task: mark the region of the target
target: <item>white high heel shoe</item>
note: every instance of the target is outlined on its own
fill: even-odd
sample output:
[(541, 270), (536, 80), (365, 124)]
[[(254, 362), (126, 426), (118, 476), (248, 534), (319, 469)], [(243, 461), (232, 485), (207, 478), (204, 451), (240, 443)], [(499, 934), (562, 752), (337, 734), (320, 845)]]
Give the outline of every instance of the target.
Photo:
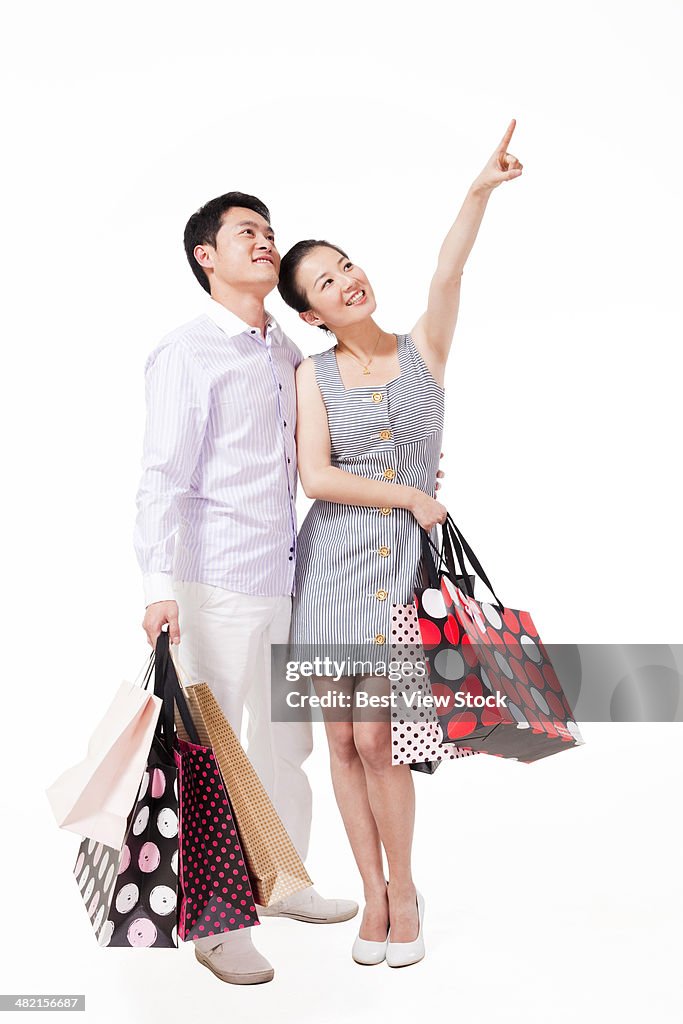
[(421, 961), (425, 955), (425, 946), (423, 934), (423, 922), (425, 906), (424, 900), (420, 892), (416, 891), (418, 915), (418, 934), (415, 940), (408, 942), (391, 942), (391, 932), (389, 932), (385, 957), (389, 967), (404, 967)]
[(361, 938), (359, 933), (355, 939), (352, 948), (352, 957), (355, 962), (362, 965), (376, 965), (382, 963), (385, 959), (388, 937), (388, 932), (387, 937), (384, 941), (366, 940)]
[(352, 946), (352, 957), (355, 962), (362, 965), (376, 965), (381, 963), (386, 959), (387, 939), (380, 941), (366, 940), (357, 935)]

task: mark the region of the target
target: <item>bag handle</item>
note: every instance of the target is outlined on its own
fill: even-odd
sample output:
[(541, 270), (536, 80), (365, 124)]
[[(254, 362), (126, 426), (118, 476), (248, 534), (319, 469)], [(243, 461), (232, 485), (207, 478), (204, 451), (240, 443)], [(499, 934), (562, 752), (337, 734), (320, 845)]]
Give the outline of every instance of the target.
[(186, 684), (191, 686), (192, 680), (189, 674), (180, 661), (179, 655), (176, 649), (175, 649), (178, 645), (169, 644), (169, 655), (175, 669), (179, 684), (182, 690), (184, 689)]
[(200, 745), (200, 740), (179, 682), (170, 652), (169, 635), (167, 630), (163, 630), (157, 639), (155, 651), (155, 694), (163, 699), (163, 705), (157, 728), (161, 725), (161, 732), (159, 736), (168, 754), (172, 757), (173, 751), (173, 738), (175, 734), (175, 707), (177, 707), (188, 737), (193, 744)]
[[(455, 548), (459, 563), (462, 567), (464, 563), (463, 556), (463, 549), (473, 569), (487, 587), (497, 602), (499, 612), (504, 612), (504, 606), (496, 594), (490, 581), (477, 557), (449, 513), (446, 522), (443, 527), (443, 540), (447, 561), (449, 549)], [(474, 597), (473, 587), (468, 586), (467, 590), (468, 596)], [(452, 550), (450, 556), (452, 560)]]
[[(430, 587), (440, 589), (440, 581), (443, 576), (448, 576), (455, 585), (459, 586), (468, 593), (473, 592), (473, 579), (468, 574), (462, 557), (459, 558), (459, 566), (461, 574), (456, 571), (452, 550), (447, 548), (442, 538), (441, 550), (436, 546), (425, 529), (421, 527), (421, 537), (423, 561), (426, 566)], [(432, 551), (438, 556), (438, 562), (435, 563)], [(446, 561), (446, 568), (442, 565)]]
[(423, 561), (426, 567), (430, 588), (435, 589), (439, 589), (439, 573), (434, 561), (431, 548), (439, 555), (439, 569), (441, 560), (441, 552), (437, 549), (427, 531), (421, 527), (421, 535), (422, 555)]
[(135, 678), (132, 686), (139, 686), (143, 689), (147, 688), (152, 675), (154, 664), (154, 651), (152, 650), (146, 662), (145, 662)]

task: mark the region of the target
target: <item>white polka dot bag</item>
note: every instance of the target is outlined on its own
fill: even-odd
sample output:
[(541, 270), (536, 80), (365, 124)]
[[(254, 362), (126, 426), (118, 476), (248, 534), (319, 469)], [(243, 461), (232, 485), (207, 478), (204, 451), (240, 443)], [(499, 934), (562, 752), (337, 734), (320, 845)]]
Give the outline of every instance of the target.
[[(168, 633), (162, 633), (150, 663), (155, 669), (155, 694), (163, 700), (163, 710), (158, 719), (144, 772), (135, 801), (128, 817), (124, 841), (121, 849), (108, 846), (89, 837), (82, 840), (74, 870), (76, 880), (98, 943), (103, 946), (137, 948), (176, 948), (178, 941), (177, 924), (179, 854), (179, 808), (177, 771), (174, 758), (173, 694), (165, 693), (168, 662)], [(189, 713), (185, 707), (186, 720), (192, 725)]]
[[(391, 635), (391, 660), (394, 671), (391, 680), (391, 735), (392, 765), (408, 764), (412, 770), (432, 775), (442, 761), (472, 756), (475, 752), (466, 747), (460, 747), (445, 741), (429, 676), (429, 663), (422, 641), (416, 604), (402, 605), (394, 604), (392, 608)], [(427, 597), (428, 614), (438, 616), (446, 614), (443, 599), (438, 591), (433, 591), (435, 598)], [(418, 593), (421, 597), (425, 592), (421, 590)]]

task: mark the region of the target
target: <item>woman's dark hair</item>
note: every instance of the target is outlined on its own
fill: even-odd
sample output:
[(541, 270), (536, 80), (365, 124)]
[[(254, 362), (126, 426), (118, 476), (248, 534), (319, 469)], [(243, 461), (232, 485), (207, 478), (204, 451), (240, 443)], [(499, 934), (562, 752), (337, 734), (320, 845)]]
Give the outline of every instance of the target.
[[(316, 247), (329, 247), (348, 260), (348, 255), (340, 247), (325, 240), (308, 239), (299, 241), (286, 253), (281, 262), (278, 289), (284, 301), (297, 312), (306, 312), (311, 308), (311, 304), (303, 290), (296, 280), (298, 269), (303, 259)], [(322, 330), (327, 330), (326, 324), (319, 325)]]
[(197, 245), (208, 244), (215, 248), (217, 234), (221, 226), (224, 213), (234, 207), (239, 207), (249, 209), (259, 214), (270, 224), (270, 212), (262, 201), (251, 195), (233, 191), (210, 200), (191, 216), (186, 225), (184, 233), (184, 246), (186, 255), (191, 268), (200, 285), (210, 294), (209, 277), (194, 257), (194, 250)]

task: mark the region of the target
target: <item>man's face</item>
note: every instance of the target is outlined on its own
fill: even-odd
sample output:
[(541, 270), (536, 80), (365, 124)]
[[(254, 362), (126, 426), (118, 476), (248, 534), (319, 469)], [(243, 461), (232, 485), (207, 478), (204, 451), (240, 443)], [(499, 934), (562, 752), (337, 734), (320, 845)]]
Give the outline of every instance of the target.
[(275, 245), (275, 237), (272, 227), (260, 214), (245, 208), (233, 207), (223, 215), (221, 226), (217, 234), (215, 247), (206, 244), (195, 247), (195, 257), (205, 269), (210, 269), (209, 280), (212, 292), (223, 285), (260, 294), (265, 296), (276, 286), (279, 278), (280, 256)]

